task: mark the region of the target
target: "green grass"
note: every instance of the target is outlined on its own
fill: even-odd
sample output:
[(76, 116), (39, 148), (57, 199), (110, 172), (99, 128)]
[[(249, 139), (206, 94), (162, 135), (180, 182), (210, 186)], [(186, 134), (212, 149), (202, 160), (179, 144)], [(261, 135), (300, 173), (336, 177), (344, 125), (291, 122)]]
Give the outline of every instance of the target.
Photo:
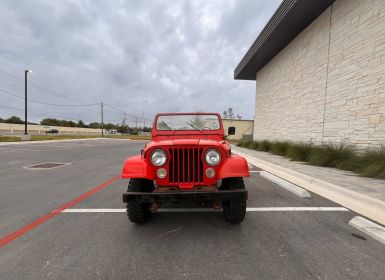
[(287, 149), (286, 157), (294, 161), (309, 161), (311, 150), (313, 147), (313, 145), (312, 144), (302, 143), (292, 143), (294, 144), (290, 144)]
[(94, 135), (31, 135), (31, 141), (51, 140), (59, 140), (76, 139), (93, 138), (97, 138), (102, 136)]
[(252, 142), (253, 141), (241, 141), (236, 145), (238, 146), (248, 148), (249, 146)]
[(258, 150), (259, 144), (259, 142), (255, 141), (251, 142), (248, 146), (248, 148), (256, 150)]
[(385, 179), (385, 145), (379, 149), (374, 149), (368, 150), (362, 153), (357, 153), (352, 146), (343, 143), (337, 144), (332, 143), (324, 145), (316, 146), (310, 143), (294, 143), (286, 141), (277, 141), (271, 142), (267, 140), (261, 141), (253, 141), (239, 142), (238, 145), (239, 146), (255, 150), (269, 152), (273, 154), (283, 156), (291, 160), (305, 162), (311, 165), (336, 168), (351, 171), (366, 177)]
[(271, 150), (270, 149), (272, 145), (272, 143), (266, 140), (264, 140), (258, 145), (258, 149), (259, 151), (263, 151), (267, 152)]
[(312, 147), (310, 154), (309, 163), (312, 165), (330, 167), (334, 167), (343, 166), (347, 162), (354, 158), (356, 156), (354, 151), (352, 147), (348, 145), (342, 144), (329, 144), (316, 147)]
[(0, 142), (13, 142), (20, 141), (20, 137), (10, 136), (0, 136)]
[(358, 172), (363, 176), (367, 177), (380, 178), (385, 178), (385, 145), (380, 148), (375, 150), (369, 150), (367, 151), (361, 156), (360, 161), (361, 163), (361, 167)]
[[(31, 135), (31, 141), (53, 140), (57, 140), (78, 139), (95, 138), (99, 138), (102, 136), (100, 135), (62, 135), (58, 134), (60, 135)], [(150, 136), (140, 135), (122, 135), (124, 136), (117, 134), (113, 135), (105, 135), (104, 138), (121, 139), (143, 140), (147, 140), (151, 138)], [(21, 141), (20, 137), (14, 136), (0, 136), (0, 142), (12, 142)]]
[(270, 147), (270, 152), (273, 154), (282, 156), (286, 156), (290, 145), (291, 144), (287, 141), (282, 142), (276, 141), (272, 143)]
[[(32, 141), (47, 140), (58, 140), (75, 139), (96, 138), (101, 138), (101, 135), (32, 135), (31, 138)], [(140, 135), (123, 135), (123, 136), (118, 134), (112, 135), (107, 135), (104, 135), (104, 138), (121, 139), (143, 140), (151, 139), (150, 138), (150, 136)]]

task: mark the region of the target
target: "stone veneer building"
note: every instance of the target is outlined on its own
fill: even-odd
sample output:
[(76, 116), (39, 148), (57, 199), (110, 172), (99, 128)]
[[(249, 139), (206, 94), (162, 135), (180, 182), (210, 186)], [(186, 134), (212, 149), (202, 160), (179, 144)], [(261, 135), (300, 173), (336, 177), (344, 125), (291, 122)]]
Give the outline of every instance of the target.
[(359, 148), (378, 147), (385, 144), (385, 0), (284, 0), (239, 64), (234, 73), (235, 79), (256, 80), (256, 100), (254, 130), (254, 139), (284, 140), (312, 142), (316, 144), (335, 142), (346, 142)]

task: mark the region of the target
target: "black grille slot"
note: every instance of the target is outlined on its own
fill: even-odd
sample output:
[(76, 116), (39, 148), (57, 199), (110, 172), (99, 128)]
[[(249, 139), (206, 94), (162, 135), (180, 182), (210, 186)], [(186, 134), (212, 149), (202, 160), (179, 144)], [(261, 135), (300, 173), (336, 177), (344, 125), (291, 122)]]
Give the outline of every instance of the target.
[(170, 156), (169, 167), (169, 179), (170, 183), (199, 183), (203, 182), (203, 162), (202, 157), (203, 149), (196, 147), (184, 148), (178, 147), (169, 149)]

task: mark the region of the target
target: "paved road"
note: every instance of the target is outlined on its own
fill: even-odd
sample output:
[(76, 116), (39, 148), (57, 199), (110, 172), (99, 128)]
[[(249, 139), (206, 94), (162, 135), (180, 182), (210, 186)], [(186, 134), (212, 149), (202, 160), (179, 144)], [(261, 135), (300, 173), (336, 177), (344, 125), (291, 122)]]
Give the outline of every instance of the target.
[[(124, 213), (61, 213), (51, 217), (32, 229), (0, 248), (0, 279), (384, 279), (385, 248), (382, 244), (355, 230), (347, 222), (357, 214), (349, 211), (268, 211), (264, 212), (248, 212), (245, 221), (240, 225), (232, 225), (225, 222), (220, 212), (200, 213), (157, 213), (150, 223), (140, 226), (129, 223)], [(71, 200), (116, 176), (119, 172), (123, 161), (129, 155), (137, 154), (144, 143), (135, 141), (103, 140), (83, 141), (75, 142), (0, 146), (0, 238), (25, 226)], [(248, 207), (338, 207), (340, 206), (312, 193), (312, 198), (300, 198), (262, 177), (255, 171), (246, 181), (246, 186), (249, 191)], [(78, 209), (124, 209), (120, 194), (126, 189), (127, 181), (117, 180), (72, 207)], [(49, 161), (71, 163), (71, 165), (49, 170), (27, 170), (24, 166)]]

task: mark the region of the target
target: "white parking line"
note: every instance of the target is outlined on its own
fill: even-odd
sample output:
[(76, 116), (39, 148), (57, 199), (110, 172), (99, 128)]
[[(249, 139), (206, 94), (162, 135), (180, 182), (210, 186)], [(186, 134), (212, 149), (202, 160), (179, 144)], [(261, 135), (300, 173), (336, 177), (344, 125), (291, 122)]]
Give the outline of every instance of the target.
[(126, 210), (125, 208), (121, 209), (74, 209), (70, 208), (65, 210), (61, 212), (66, 213), (115, 213), (126, 212)]
[[(48, 170), (55, 169), (61, 167), (67, 166), (73, 164), (71, 163), (53, 162), (44, 162), (42, 163), (38, 163), (26, 166), (23, 167), (23, 168), (31, 170)], [(54, 164), (58, 166), (48, 167), (33, 167), (35, 166), (42, 165), (45, 164)]]
[(385, 228), (371, 221), (360, 216), (356, 216), (348, 222), (350, 223), (348, 224), (359, 230), (373, 238), (382, 243), (385, 244)]
[[(350, 211), (343, 207), (251, 207), (246, 210), (248, 212), (283, 212), (304, 211)], [(63, 213), (119, 213), (126, 212), (126, 208), (118, 209), (106, 209), (102, 208), (92, 209), (76, 209), (70, 208), (63, 211)], [(161, 212), (218, 212), (221, 210), (216, 210), (212, 208), (161, 208), (156, 211)]]
[(269, 212), (282, 211), (286, 212), (291, 211), (349, 211), (349, 210), (343, 207), (260, 207), (258, 208), (247, 208), (248, 213), (249, 212)]
[(309, 198), (312, 196), (311, 195), (308, 191), (297, 186), (285, 180), (265, 171), (260, 172), (260, 174), (263, 177), (269, 180), (270, 181), (275, 183), (289, 191), (295, 194), (300, 197), (305, 198)]
[(248, 172), (253, 173), (259, 173), (263, 171), (258, 170), (251, 170)]

